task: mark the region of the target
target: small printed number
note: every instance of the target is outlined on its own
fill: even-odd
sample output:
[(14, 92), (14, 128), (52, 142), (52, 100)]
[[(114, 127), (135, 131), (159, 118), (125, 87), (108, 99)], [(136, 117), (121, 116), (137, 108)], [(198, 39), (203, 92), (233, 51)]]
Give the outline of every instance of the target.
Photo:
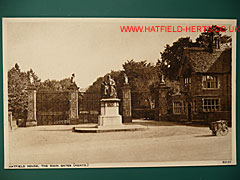
[(231, 163), (230, 159), (229, 161), (222, 161), (222, 163), (227, 164), (227, 163)]

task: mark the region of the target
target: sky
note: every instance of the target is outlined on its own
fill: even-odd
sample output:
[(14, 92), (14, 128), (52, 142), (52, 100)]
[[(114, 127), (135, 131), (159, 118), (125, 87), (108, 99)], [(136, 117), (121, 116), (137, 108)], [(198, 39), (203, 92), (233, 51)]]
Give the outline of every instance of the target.
[[(86, 88), (92, 84), (98, 77), (103, 76), (113, 70), (122, 70), (122, 64), (128, 60), (134, 59), (136, 61), (147, 60), (147, 62), (155, 63), (160, 57), (160, 52), (162, 52), (167, 44), (171, 44), (181, 37), (190, 37), (193, 41), (199, 36), (199, 32), (122, 32), (120, 30), (120, 26), (126, 25), (162, 26), (210, 25), (215, 24), (229, 26), (234, 21), (218, 20), (211, 21), (209, 20), (196, 20), (150, 19), (102, 19), (60, 18), (56, 19), (50, 18), (8, 18), (3, 20), (3, 42), (4, 68), (8, 70), (12, 68), (17, 62), (23, 72), (32, 69), (42, 81), (49, 79), (60, 80), (71, 76), (72, 73), (75, 73), (75, 81), (80, 88)], [(226, 34), (231, 35), (231, 33)]]

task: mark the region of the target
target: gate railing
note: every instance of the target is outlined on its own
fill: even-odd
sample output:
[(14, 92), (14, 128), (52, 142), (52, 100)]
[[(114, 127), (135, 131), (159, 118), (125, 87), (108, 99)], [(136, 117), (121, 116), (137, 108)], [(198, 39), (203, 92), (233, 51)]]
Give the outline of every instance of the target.
[(100, 112), (100, 93), (89, 93), (83, 92), (85, 93), (79, 93), (79, 123), (97, 123), (98, 121), (98, 116)]
[(44, 125), (63, 124), (69, 124), (69, 114), (70, 108), (69, 93), (68, 91), (60, 92), (43, 92), (39, 91), (41, 92), (37, 92), (36, 99), (37, 120), (37, 125)]

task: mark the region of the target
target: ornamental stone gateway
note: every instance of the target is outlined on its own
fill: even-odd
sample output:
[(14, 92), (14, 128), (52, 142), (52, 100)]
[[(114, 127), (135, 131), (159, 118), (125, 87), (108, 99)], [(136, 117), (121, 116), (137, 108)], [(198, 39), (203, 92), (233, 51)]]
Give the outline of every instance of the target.
[(129, 131), (142, 130), (146, 128), (144, 126), (136, 125), (123, 125), (122, 122), (122, 117), (119, 113), (119, 103), (121, 100), (117, 97), (117, 93), (116, 89), (117, 89), (115, 81), (110, 77), (112, 76), (108, 75), (101, 85), (101, 97), (102, 97), (100, 101), (101, 107), (101, 113), (98, 117), (98, 123), (96, 126), (86, 127), (75, 127), (73, 128), (73, 132), (80, 132), (84, 133), (93, 132), (97, 133), (102, 132), (123, 131)]

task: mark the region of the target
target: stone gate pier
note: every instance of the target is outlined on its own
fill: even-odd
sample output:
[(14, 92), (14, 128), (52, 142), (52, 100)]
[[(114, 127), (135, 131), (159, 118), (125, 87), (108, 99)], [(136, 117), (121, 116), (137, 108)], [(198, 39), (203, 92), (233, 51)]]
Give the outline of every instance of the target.
[(28, 94), (28, 110), (26, 123), (26, 127), (36, 126), (37, 124), (37, 119), (36, 110), (37, 112), (36, 105), (36, 88), (33, 86), (29, 86), (27, 90)]
[(72, 83), (68, 89), (69, 91), (69, 105), (70, 103), (69, 112), (69, 120), (70, 124), (76, 124), (78, 121), (78, 117), (79, 119), (78, 114), (78, 89), (80, 89), (76, 86), (75, 82), (74, 84)]
[(125, 83), (122, 88), (122, 115), (123, 123), (131, 123), (132, 121), (132, 110), (131, 105), (132, 107), (131, 102), (131, 92), (130, 87), (128, 83)]
[(156, 107), (157, 107), (156, 115), (154, 116), (156, 116), (156, 120), (160, 121), (164, 121), (167, 120), (167, 108), (168, 104), (167, 99), (167, 94), (170, 88), (167, 86), (166, 86), (165, 82), (161, 82), (157, 91)]

